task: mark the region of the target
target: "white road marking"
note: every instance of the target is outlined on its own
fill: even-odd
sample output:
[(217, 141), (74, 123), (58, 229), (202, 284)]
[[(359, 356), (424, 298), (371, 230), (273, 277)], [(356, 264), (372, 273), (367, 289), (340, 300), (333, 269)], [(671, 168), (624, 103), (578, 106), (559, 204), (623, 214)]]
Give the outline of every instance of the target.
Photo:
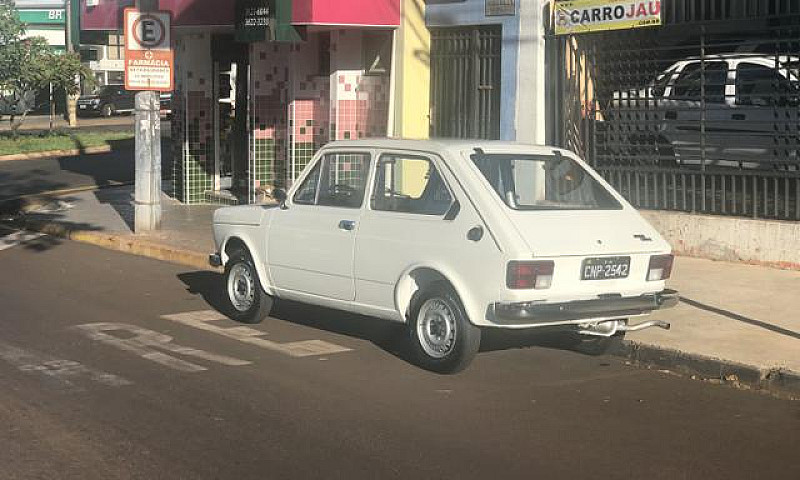
[(351, 349), (321, 340), (313, 340), (284, 343), (280, 343), (260, 338), (268, 334), (246, 326), (239, 326), (226, 328), (210, 323), (214, 321), (225, 320), (228, 318), (215, 311), (207, 310), (161, 316), (162, 318), (210, 332), (262, 348), (294, 357), (303, 357), (325, 355), (351, 351)]
[[(179, 371), (188, 372), (206, 371), (206, 367), (192, 363), (156, 350), (158, 349), (177, 354), (198, 358), (228, 366), (237, 366), (248, 365), (253, 363), (227, 356), (215, 354), (194, 348), (185, 347), (172, 343), (173, 337), (132, 325), (116, 323), (93, 323), (81, 325), (75, 327), (92, 339), (138, 355), (143, 358)], [(128, 338), (123, 338), (111, 334), (108, 332), (116, 332), (135, 336)]]
[(17, 231), (5, 236), (0, 237), (0, 251), (2, 251), (16, 246), (39, 238), (45, 235), (43, 233), (22, 231)]
[(114, 387), (118, 387), (132, 384), (132, 382), (121, 377), (87, 367), (78, 362), (70, 360), (57, 359), (46, 355), (23, 349), (4, 343), (0, 342), (0, 359), (14, 366), (20, 371), (40, 374), (49, 379), (55, 380), (58, 386), (68, 390), (79, 391), (84, 390), (71, 380), (79, 377), (83, 377), (95, 382)]

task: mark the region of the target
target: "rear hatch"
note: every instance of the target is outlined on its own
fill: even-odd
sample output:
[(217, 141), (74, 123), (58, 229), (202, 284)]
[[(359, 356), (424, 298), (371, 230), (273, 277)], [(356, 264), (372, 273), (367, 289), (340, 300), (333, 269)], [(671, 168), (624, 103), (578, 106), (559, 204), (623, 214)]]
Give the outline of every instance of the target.
[(667, 250), (670, 248), (655, 230), (635, 212), (626, 209), (597, 211), (587, 210), (541, 211), (506, 211), (513, 223), (535, 257), (587, 256), (649, 253)]
[(656, 231), (634, 211), (630, 209), (603, 211), (541, 211), (537, 212), (509, 211), (509, 215), (535, 259), (552, 260), (554, 264), (551, 288), (540, 290), (517, 290), (512, 293), (520, 298), (543, 299), (547, 302), (558, 302), (597, 298), (606, 295), (629, 297), (655, 292), (664, 288), (663, 281), (647, 281), (651, 255), (669, 252), (671, 248)]

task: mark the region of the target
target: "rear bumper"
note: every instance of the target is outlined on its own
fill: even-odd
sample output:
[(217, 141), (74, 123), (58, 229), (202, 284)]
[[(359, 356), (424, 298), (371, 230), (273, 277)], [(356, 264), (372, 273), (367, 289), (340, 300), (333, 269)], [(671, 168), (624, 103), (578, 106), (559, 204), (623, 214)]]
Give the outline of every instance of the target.
[(549, 303), (545, 304), (532, 302), (512, 303), (496, 303), (490, 306), (494, 323), (500, 326), (526, 327), (579, 324), (587, 321), (613, 319), (617, 319), (646, 314), (656, 310), (674, 307), (679, 301), (678, 291), (666, 289), (660, 292), (633, 297), (612, 296), (594, 299), (560, 303)]

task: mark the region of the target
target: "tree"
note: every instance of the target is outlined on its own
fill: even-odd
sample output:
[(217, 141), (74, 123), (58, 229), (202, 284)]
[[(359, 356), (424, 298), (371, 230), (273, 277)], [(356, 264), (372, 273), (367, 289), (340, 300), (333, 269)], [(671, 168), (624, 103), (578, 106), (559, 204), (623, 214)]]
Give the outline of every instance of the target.
[(9, 107), (18, 105), (22, 113), (9, 109), (11, 127), (15, 136), (31, 107), (35, 92), (51, 85), (56, 89), (64, 89), (69, 96), (78, 93), (79, 89), (77, 78), (82, 77), (93, 83), (94, 77), (89, 70), (81, 64), (79, 55), (72, 53), (60, 53), (53, 50), (42, 37), (23, 38), (26, 25), (19, 20), (13, 0), (0, 0), (0, 108), (4, 104)]

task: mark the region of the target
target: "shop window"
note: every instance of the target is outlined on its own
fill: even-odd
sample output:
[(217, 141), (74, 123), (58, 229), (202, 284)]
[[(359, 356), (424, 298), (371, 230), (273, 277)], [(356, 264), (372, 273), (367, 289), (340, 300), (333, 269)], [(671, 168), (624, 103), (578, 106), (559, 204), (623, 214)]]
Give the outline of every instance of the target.
[(108, 71), (108, 85), (120, 85), (124, 84), (124, 72), (118, 71)]
[(498, 15), (514, 15), (516, 11), (515, 6), (515, 0), (485, 0), (485, 13), (487, 16)]
[(112, 33), (108, 35), (107, 56), (108, 60), (120, 60), (124, 59), (124, 45), (123, 36), (118, 33)]
[(362, 45), (365, 73), (368, 75), (385, 75), (389, 73), (391, 67), (392, 45), (393, 36), (391, 31), (378, 31), (376, 32), (364, 32)]
[(80, 56), (81, 62), (84, 63), (92, 61), (97, 61), (99, 56), (97, 50), (93, 48), (81, 48), (79, 52)]

